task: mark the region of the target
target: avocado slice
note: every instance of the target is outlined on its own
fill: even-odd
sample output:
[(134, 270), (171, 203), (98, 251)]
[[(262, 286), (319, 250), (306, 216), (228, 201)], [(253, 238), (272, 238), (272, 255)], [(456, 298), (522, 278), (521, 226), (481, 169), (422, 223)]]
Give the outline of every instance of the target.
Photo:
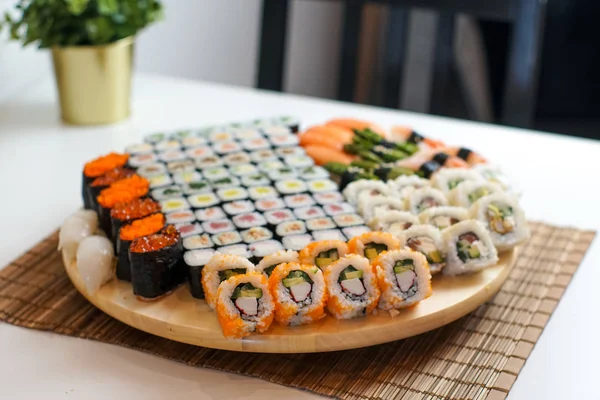
[(298, 284), (304, 283), (306, 282), (304, 278), (300, 277), (294, 277), (292, 278), (285, 278), (282, 280), (282, 284), (287, 288), (290, 288)]
[(237, 286), (234, 291), (231, 297), (232, 300), (242, 297), (253, 298), (257, 298), (257, 299), (262, 297), (262, 289), (254, 287), (251, 283), (246, 283)]
[(363, 278), (363, 271), (361, 270), (356, 270), (358, 271), (354, 271), (345, 273), (345, 280), (357, 278), (359, 279)]
[(405, 260), (400, 260), (395, 263), (394, 268), (394, 272), (395, 274), (399, 274), (410, 270), (414, 270), (414, 261), (411, 259), (403, 259)]
[(376, 249), (374, 248), (366, 248), (364, 252), (367, 259), (371, 260), (377, 257), (378, 255), (378, 253)]
[(468, 251), (468, 253), (469, 257), (473, 259), (478, 258), (482, 255), (481, 254), (477, 247), (473, 246), (471, 246)]
[(434, 263), (439, 263), (443, 261), (443, 257), (441, 255), (439, 251), (436, 250), (428, 254), (428, 258)]
[(369, 243), (365, 245), (365, 250), (364, 252), (366, 257), (370, 260), (371, 260), (375, 258), (382, 252), (388, 250), (388, 249), (387, 245), (378, 243)]
[(292, 270), (282, 281), (282, 283), (285, 287), (290, 288), (293, 286), (306, 282), (313, 285), (313, 281), (310, 278), (307, 273), (301, 270)]
[(222, 282), (234, 276), (247, 273), (245, 268), (239, 268), (237, 269), (232, 269), (219, 271), (220, 282), (221, 281)]
[(324, 268), (333, 262), (333, 259), (324, 257), (318, 257), (315, 259), (315, 263), (319, 268), (323, 269)]

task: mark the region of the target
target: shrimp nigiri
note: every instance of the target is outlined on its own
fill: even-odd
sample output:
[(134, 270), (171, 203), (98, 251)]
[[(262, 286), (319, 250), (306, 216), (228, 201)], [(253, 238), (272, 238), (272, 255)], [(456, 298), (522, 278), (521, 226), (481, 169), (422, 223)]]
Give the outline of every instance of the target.
[(444, 143), (440, 141), (427, 138), (414, 131), (412, 128), (405, 126), (395, 126), (391, 129), (393, 140), (399, 140), (419, 145), (422, 147), (424, 147), (420, 145), (423, 144), (430, 149), (438, 149), (446, 147)]
[(465, 148), (451, 147), (453, 148), (448, 148), (444, 150), (446, 152), (451, 155), (456, 156), (466, 161), (470, 165), (485, 164), (488, 162), (485, 158), (469, 149)]

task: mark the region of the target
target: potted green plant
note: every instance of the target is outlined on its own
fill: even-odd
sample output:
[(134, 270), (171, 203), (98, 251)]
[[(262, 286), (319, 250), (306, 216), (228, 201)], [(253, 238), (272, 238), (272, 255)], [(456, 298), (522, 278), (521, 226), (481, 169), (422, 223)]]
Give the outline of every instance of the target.
[(10, 34), (10, 38), (21, 42), (23, 46), (32, 45), (51, 49), (63, 121), (74, 124), (99, 124), (119, 121), (130, 115), (130, 95), (134, 37), (139, 31), (162, 17), (162, 5), (160, 0), (19, 0), (15, 6), (13, 12), (7, 12), (0, 21), (0, 32), (7, 30)]

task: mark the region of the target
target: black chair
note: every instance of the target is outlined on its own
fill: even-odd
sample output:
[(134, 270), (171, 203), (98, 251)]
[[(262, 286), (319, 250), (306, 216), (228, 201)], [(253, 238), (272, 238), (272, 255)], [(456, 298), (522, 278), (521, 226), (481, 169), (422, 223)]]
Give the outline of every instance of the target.
[[(337, 99), (351, 102), (354, 97), (357, 67), (356, 56), (361, 26), (362, 12), (366, 3), (382, 3), (390, 6), (390, 22), (388, 26), (385, 56), (385, 79), (384, 106), (398, 109), (406, 50), (409, 9), (415, 7), (434, 10), (439, 14), (433, 74), (430, 113), (444, 114), (453, 59), (452, 51), (455, 14), (460, 13), (483, 19), (509, 22), (513, 24), (501, 120), (506, 125), (528, 127), (532, 125), (535, 107), (545, 7), (545, 0), (346, 0), (342, 0), (344, 4), (344, 17)], [(257, 88), (282, 91), (284, 59), (288, 12), (290, 0), (263, 0), (262, 21)]]

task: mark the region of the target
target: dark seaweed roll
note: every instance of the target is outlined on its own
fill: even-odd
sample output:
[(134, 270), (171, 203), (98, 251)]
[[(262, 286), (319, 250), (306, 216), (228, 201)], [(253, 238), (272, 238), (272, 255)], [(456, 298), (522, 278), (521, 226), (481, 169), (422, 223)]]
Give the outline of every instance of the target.
[(153, 189), (151, 192), (151, 197), (155, 200), (163, 200), (171, 198), (181, 197), (183, 194), (183, 192), (179, 186), (175, 185)]
[(242, 149), (239, 143), (234, 141), (230, 141), (226, 142), (220, 142), (213, 144), (213, 148), (216, 153), (222, 155), (233, 153), (235, 153), (241, 151)]
[(241, 183), (242, 185), (247, 187), (258, 186), (268, 186), (271, 182), (269, 178), (263, 173), (259, 173), (259, 174), (248, 175), (241, 177)]
[(338, 227), (342, 228), (359, 225), (364, 225), (364, 219), (357, 214), (351, 213), (353, 214), (341, 214), (333, 216), (334, 221)]
[(201, 249), (197, 250), (186, 251), (184, 254), (184, 261), (187, 267), (187, 276), (190, 287), (190, 293), (195, 298), (204, 299), (204, 292), (201, 283), (201, 276), (202, 270), (215, 253), (214, 249)]
[(212, 235), (212, 239), (216, 246), (225, 246), (235, 244), (242, 242), (242, 237), (239, 232), (235, 231), (228, 231)]
[(154, 148), (156, 152), (161, 152), (168, 151), (179, 150), (181, 146), (178, 140), (166, 140), (155, 144)]
[(191, 195), (203, 193), (211, 192), (211, 187), (207, 181), (197, 181), (195, 182), (191, 182), (181, 185), (180, 187), (184, 195)]
[(330, 175), (328, 171), (324, 168), (319, 166), (310, 166), (301, 169), (299, 173), (300, 177), (305, 180), (323, 179), (327, 179)]
[(166, 220), (168, 224), (174, 224), (187, 223), (192, 222), (196, 220), (195, 214), (190, 210), (182, 210), (180, 211), (176, 211), (166, 214)]
[(293, 133), (289, 127), (282, 125), (274, 125), (272, 126), (266, 127), (262, 130), (265, 135), (269, 137), (274, 136), (293, 136), (292, 133)]
[(249, 213), (239, 214), (231, 218), (236, 227), (243, 229), (247, 229), (253, 227), (266, 225), (267, 221), (263, 215), (257, 212), (253, 212)]
[(161, 232), (133, 240), (129, 249), (129, 257), (131, 268), (131, 280), (134, 294), (145, 299), (154, 299), (168, 293), (184, 282), (187, 275), (186, 267), (183, 258), (183, 250), (181, 238), (174, 226), (170, 225)]
[(221, 253), (226, 254), (235, 255), (240, 257), (251, 258), (253, 255), (246, 244), (236, 244), (218, 248), (217, 251)]
[(278, 192), (284, 195), (299, 194), (307, 191), (307, 186), (305, 182), (301, 180), (297, 179), (285, 179), (287, 180), (282, 180), (275, 182), (275, 186)]
[(239, 186), (241, 182), (240, 182), (239, 178), (231, 176), (230, 176), (211, 181), (210, 183), (213, 188), (216, 189), (230, 188)]
[(301, 234), (297, 235), (292, 235), (286, 236), (282, 239), (282, 243), (285, 249), (299, 251), (305, 247), (313, 241), (314, 241), (313, 237), (309, 234)]
[(251, 152), (250, 155), (251, 160), (256, 163), (259, 163), (263, 161), (273, 160), (277, 160), (279, 158), (278, 157), (273, 151), (269, 149), (264, 149), (266, 150), (260, 150)]
[(185, 150), (185, 153), (189, 158), (196, 159), (214, 155), (214, 153), (211, 147), (207, 146), (201, 146), (193, 148)]
[(275, 151), (276, 154), (284, 158), (288, 156), (302, 156), (306, 155), (306, 154), (305, 150), (301, 147), (283, 147), (281, 148), (277, 148)]
[(172, 174), (174, 180), (176, 184), (183, 184), (193, 182), (197, 182), (202, 180), (202, 175), (200, 172), (193, 170), (194, 171), (177, 172)]
[(306, 225), (304, 221), (296, 220), (291, 221), (283, 222), (276, 226), (275, 231), (276, 235), (280, 237), (284, 237), (290, 235), (304, 234), (308, 232), (307, 231)]
[(222, 160), (219, 156), (213, 155), (209, 155), (195, 159), (195, 161), (196, 167), (202, 170), (213, 167), (221, 166), (223, 165), (223, 161)]
[(167, 173), (167, 167), (162, 163), (149, 163), (151, 164), (146, 164), (136, 169), (136, 173), (139, 175), (147, 178), (153, 176)]
[(163, 152), (162, 152), (158, 154), (158, 158), (163, 161), (168, 163), (169, 162), (177, 161), (186, 159), (186, 154), (183, 152), (179, 150), (171, 150)]
[(206, 234), (201, 234), (191, 235), (184, 238), (182, 242), (184, 249), (188, 250), (213, 248), (214, 244), (212, 240), (210, 235), (205, 233)]
[(226, 215), (221, 207), (211, 207), (207, 208), (200, 209), (195, 211), (196, 219), (201, 222), (217, 220), (226, 219)]
[(323, 206), (323, 209), (327, 215), (332, 216), (342, 214), (354, 213), (355, 211), (354, 207), (353, 206), (349, 204), (344, 202), (339, 202), (341, 203), (333, 204), (327, 204)]
[(205, 192), (207, 193), (202, 193), (194, 195), (188, 196), (187, 199), (192, 208), (197, 209), (211, 207), (216, 205), (220, 203), (219, 198), (214, 193), (210, 192)]
[(245, 128), (247, 129), (239, 129), (234, 132), (234, 135), (236, 139), (241, 141), (249, 139), (253, 139), (262, 138), (262, 136), (258, 130), (250, 128)]
[(230, 171), (233, 175), (241, 177), (242, 176), (253, 175), (258, 173), (259, 172), (256, 166), (255, 166), (251, 164), (238, 164), (240, 165), (235, 165), (230, 167)]
[(202, 229), (200, 224), (196, 222), (192, 222), (194, 223), (180, 223), (175, 225), (181, 236), (183, 238), (194, 235), (198, 235), (203, 233), (203, 229)]
[(248, 247), (251, 252), (256, 259), (261, 259), (268, 255), (284, 249), (281, 243), (275, 240), (263, 240), (265, 241), (260, 241), (249, 245)]
[(313, 232), (312, 234), (315, 240), (317, 241), (334, 240), (347, 241), (346, 236), (338, 229), (331, 229), (327, 230), (322, 230)]
[(290, 167), (284, 167), (286, 166), (268, 171), (268, 174), (269, 178), (275, 181), (290, 179), (293, 179), (297, 177), (297, 173), (295, 169)]
[(241, 231), (241, 235), (245, 243), (249, 244), (265, 240), (269, 240), (273, 238), (273, 233), (269, 229), (262, 227), (253, 227), (248, 229)]
[(275, 135), (269, 137), (269, 141), (271, 142), (272, 146), (276, 148), (281, 147), (287, 147), (298, 146), (299, 142), (298, 137), (294, 135)]
[(211, 181), (212, 181), (225, 178), (230, 176), (230, 173), (228, 169), (224, 167), (220, 166), (218, 167), (214, 167), (203, 169), (203, 173), (206, 178), (207, 179)]
[(331, 218), (327, 217), (323, 217), (321, 218), (316, 218), (310, 219), (306, 221), (306, 226), (309, 231), (327, 230), (336, 228), (336, 224)]
[(315, 193), (313, 196), (317, 203), (322, 205), (331, 204), (338, 204), (344, 202), (344, 199), (342, 194), (338, 192), (326, 192), (324, 193)]
[(160, 143), (166, 139), (166, 135), (163, 133), (154, 133), (156, 134), (152, 134), (145, 136), (144, 141), (145, 143), (154, 144)]
[(154, 154), (152, 153), (149, 153), (145, 154), (141, 154), (130, 157), (128, 161), (128, 165), (134, 168), (138, 168), (144, 165), (152, 163), (156, 163), (158, 161), (158, 157)]
[(167, 168), (168, 172), (173, 174), (178, 173), (189, 172), (193, 172), (195, 169), (195, 165), (193, 161), (189, 159), (188, 159), (183, 160), (170, 162), (167, 164)]
[(274, 198), (278, 197), (278, 192), (273, 187), (269, 186), (253, 186), (248, 189), (248, 193), (251, 199), (256, 200)]
[(205, 145), (207, 142), (206, 138), (195, 136), (189, 136), (191, 137), (186, 137), (181, 139), (181, 145), (185, 148), (189, 149), (190, 148), (196, 148)]
[(153, 189), (167, 186), (173, 184), (173, 182), (170, 176), (171, 175), (164, 173), (166, 174), (160, 174), (151, 176), (146, 178), (149, 182), (149, 185), (151, 189)]
[(314, 164), (314, 160), (310, 157), (307, 155), (290, 155), (292, 156), (288, 156), (284, 157), (284, 163), (288, 166), (296, 168), (304, 168), (315, 165)]
[(232, 153), (222, 157), (222, 159), (225, 165), (230, 166), (232, 166), (246, 164), (253, 162), (249, 154), (242, 152), (238, 152), (236, 153)]
[(239, 187), (234, 187), (230, 188), (217, 189), (217, 195), (221, 200), (225, 202), (232, 201), (243, 200), (248, 198), (248, 192), (246, 189)]
[(234, 224), (228, 219), (219, 219), (221, 220), (216, 220), (204, 222), (202, 224), (204, 231), (210, 234), (215, 234), (223, 232), (231, 231), (235, 230)]
[(300, 123), (298, 119), (294, 117), (290, 116), (282, 116), (280, 117), (279, 117), (274, 120), (277, 124), (282, 125), (287, 127), (294, 133), (298, 133), (299, 131)]
[(271, 146), (269, 142), (269, 141), (262, 137), (259, 138), (249, 139), (242, 140), (242, 146), (245, 150), (249, 151), (253, 151), (269, 149)]
[(264, 199), (258, 200), (255, 202), (255, 206), (258, 211), (264, 212), (272, 210), (280, 209), (285, 208), (285, 204), (283, 200), (279, 198), (267, 198), (269, 199)]
[(262, 171), (268, 173), (272, 171), (277, 170), (281, 168), (286, 168), (286, 167), (283, 163), (283, 162), (277, 159), (274, 159), (270, 160), (264, 160), (258, 164), (258, 168)]
[(338, 185), (333, 181), (329, 179), (320, 179), (316, 180), (307, 181), (307, 185), (310, 192), (314, 193), (318, 193), (329, 192), (338, 190)]
[(240, 201), (235, 201), (223, 204), (223, 208), (225, 212), (229, 215), (235, 215), (243, 213), (248, 213), (254, 211), (255, 209), (253, 202), (248, 200), (238, 200)]
[(277, 209), (275, 210), (271, 210), (264, 213), (265, 218), (269, 224), (275, 226), (281, 223), (288, 221), (292, 221), (296, 219), (296, 217), (291, 210), (285, 209)]
[(315, 204), (314, 199), (310, 195), (306, 194), (297, 194), (295, 195), (289, 195), (284, 197), (284, 201), (289, 208), (293, 208), (310, 206)]
[(182, 197), (175, 198), (171, 198), (160, 201), (161, 209), (163, 213), (167, 213), (189, 209), (190, 205), (186, 199)]
[(293, 210), (294, 214), (296, 215), (298, 219), (305, 220), (316, 218), (325, 217), (325, 213), (321, 207), (315, 206), (309, 206), (307, 207), (303, 207), (297, 208)]

